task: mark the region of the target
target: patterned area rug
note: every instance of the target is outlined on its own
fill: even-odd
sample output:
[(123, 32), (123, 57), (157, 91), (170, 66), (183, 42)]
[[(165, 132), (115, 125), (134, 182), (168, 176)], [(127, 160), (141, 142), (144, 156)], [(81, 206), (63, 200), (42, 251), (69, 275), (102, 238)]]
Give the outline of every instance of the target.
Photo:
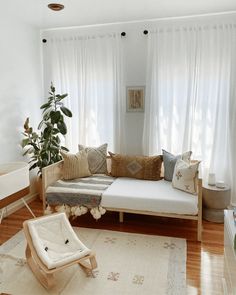
[(26, 244), (22, 231), (0, 247), (0, 294), (5, 293), (15, 295), (44, 295), (48, 294), (77, 295), (77, 294), (84, 295), (96, 294), (101, 295), (129, 295), (133, 294), (138, 295), (152, 295), (156, 294), (165, 295), (182, 295), (186, 294), (186, 241), (183, 239), (146, 235), (135, 234), (103, 230), (80, 228), (74, 228), (80, 239), (90, 248), (96, 252), (98, 267), (90, 277), (86, 276), (79, 266), (75, 265), (56, 275), (57, 283), (55, 288), (49, 291), (45, 290), (36, 279), (26, 264), (24, 252)]

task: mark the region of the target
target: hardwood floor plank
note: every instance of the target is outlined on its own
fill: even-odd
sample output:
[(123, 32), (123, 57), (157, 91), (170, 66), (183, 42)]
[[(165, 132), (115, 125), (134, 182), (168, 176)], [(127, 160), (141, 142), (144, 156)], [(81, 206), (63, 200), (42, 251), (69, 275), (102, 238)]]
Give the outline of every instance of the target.
[[(197, 232), (197, 226), (196, 221), (175, 219), (160, 217), (148, 216), (133, 214), (124, 214), (124, 224), (119, 223), (119, 215), (115, 212), (107, 212), (100, 220), (96, 221), (89, 213), (80, 217), (75, 220), (71, 221), (72, 225), (76, 226), (111, 230), (127, 232), (178, 237), (187, 239), (187, 290), (189, 295), (203, 294), (208, 295), (218, 295), (223, 294), (222, 284), (224, 261), (223, 262), (224, 246), (223, 242), (224, 234), (224, 229), (223, 224), (219, 224), (203, 221), (203, 239), (202, 243), (196, 242)], [(22, 229), (23, 221), (32, 218), (28, 210), (24, 207), (8, 217), (3, 219), (0, 229), (0, 244), (5, 242)], [(29, 204), (32, 210), (36, 216), (42, 216), (42, 202), (38, 199)]]

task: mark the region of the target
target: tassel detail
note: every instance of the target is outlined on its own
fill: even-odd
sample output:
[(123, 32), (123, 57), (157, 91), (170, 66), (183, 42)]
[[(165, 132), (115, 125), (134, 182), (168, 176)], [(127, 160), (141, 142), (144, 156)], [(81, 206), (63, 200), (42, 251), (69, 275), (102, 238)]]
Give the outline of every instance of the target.
[(103, 215), (106, 213), (106, 209), (105, 209), (101, 206), (99, 206), (98, 209), (102, 216)]
[(69, 218), (71, 214), (71, 210), (70, 206), (64, 204), (62, 205), (56, 206), (55, 208), (56, 212), (62, 212), (66, 213), (67, 217)]
[(96, 208), (92, 208), (90, 211), (90, 212), (93, 217), (93, 218), (97, 220), (101, 218), (101, 214), (98, 208), (99, 207), (94, 207)]
[(53, 213), (52, 208), (51, 209), (50, 205), (47, 205), (46, 209), (44, 211), (44, 215), (49, 215)]
[(88, 211), (87, 207), (83, 206), (73, 206), (75, 207), (71, 207), (71, 215), (76, 217), (79, 216), (80, 216), (87, 213)]

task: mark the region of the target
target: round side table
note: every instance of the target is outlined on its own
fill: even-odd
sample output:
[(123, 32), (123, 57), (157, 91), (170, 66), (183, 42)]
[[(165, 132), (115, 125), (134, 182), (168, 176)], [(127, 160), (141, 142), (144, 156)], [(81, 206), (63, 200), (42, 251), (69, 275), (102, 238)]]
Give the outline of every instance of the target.
[(229, 206), (230, 202), (230, 189), (229, 185), (226, 184), (224, 188), (219, 188), (215, 186), (208, 185), (207, 183), (203, 183), (202, 191), (203, 201), (203, 217), (205, 220), (219, 223), (223, 223), (224, 221), (224, 209), (225, 209)]

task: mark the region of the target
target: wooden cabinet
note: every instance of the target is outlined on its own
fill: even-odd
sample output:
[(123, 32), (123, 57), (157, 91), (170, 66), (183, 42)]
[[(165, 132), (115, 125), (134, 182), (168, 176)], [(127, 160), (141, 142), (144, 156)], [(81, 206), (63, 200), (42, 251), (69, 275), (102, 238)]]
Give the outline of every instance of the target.
[(225, 210), (224, 213), (224, 277), (223, 282), (224, 294), (231, 295), (236, 295), (236, 251), (234, 248), (234, 239), (236, 232), (236, 226), (234, 223), (233, 214), (233, 210)]

